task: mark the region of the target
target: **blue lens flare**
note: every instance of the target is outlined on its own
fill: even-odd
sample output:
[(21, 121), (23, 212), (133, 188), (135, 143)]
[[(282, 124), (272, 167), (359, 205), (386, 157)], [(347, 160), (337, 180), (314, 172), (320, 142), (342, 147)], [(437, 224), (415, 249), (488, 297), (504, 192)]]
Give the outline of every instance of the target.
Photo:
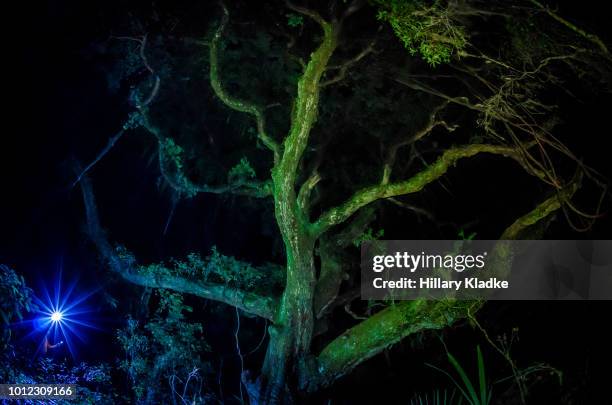
[(41, 338), (36, 354), (46, 353), (50, 350), (57, 350), (65, 344), (72, 357), (76, 358), (78, 342), (85, 342), (85, 329), (101, 329), (92, 323), (94, 311), (88, 308), (86, 301), (99, 290), (77, 293), (77, 282), (73, 281), (67, 285), (63, 285), (61, 269), (54, 280), (51, 294), (45, 284), (40, 287), (42, 294), (33, 298), (38, 308), (33, 319), (29, 320), (31, 330), (27, 337)]

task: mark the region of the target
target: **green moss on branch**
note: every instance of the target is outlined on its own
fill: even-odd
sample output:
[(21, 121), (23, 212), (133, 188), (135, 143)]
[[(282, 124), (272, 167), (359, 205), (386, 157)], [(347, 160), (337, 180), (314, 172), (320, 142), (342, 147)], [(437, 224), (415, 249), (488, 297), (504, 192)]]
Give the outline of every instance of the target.
[(518, 148), (504, 146), (484, 144), (474, 144), (463, 147), (459, 147), (447, 150), (433, 163), (406, 181), (371, 186), (358, 191), (344, 203), (325, 212), (312, 226), (311, 230), (313, 234), (320, 235), (333, 226), (343, 222), (361, 208), (379, 199), (393, 197), (417, 192), (421, 190), (427, 185), (438, 179), (461, 159), (472, 157), (481, 153), (495, 154), (511, 158), (524, 165), (521, 152)]
[(253, 103), (250, 103), (232, 96), (226, 92), (222, 85), (219, 70), (219, 66), (218, 49), (222, 34), (229, 20), (229, 13), (227, 8), (222, 2), (221, 4), (223, 11), (222, 19), (214, 35), (209, 47), (209, 61), (210, 69), (209, 76), (211, 85), (218, 98), (228, 107), (234, 110), (250, 114), (254, 117), (256, 121), (258, 137), (266, 147), (273, 151), (275, 156), (276, 161), (279, 156), (279, 147), (275, 140), (267, 134), (265, 126), (265, 118), (263, 108)]
[(468, 309), (477, 304), (471, 301), (430, 301), (418, 300), (416, 301), (406, 301), (390, 306), (367, 319), (338, 337), (323, 350), (318, 357), (320, 384), (324, 386), (331, 384), (335, 379), (346, 374), (359, 364), (379, 353), (383, 349), (392, 345), (406, 337), (417, 332), (429, 329), (440, 329), (452, 324), (458, 319), (464, 317)]

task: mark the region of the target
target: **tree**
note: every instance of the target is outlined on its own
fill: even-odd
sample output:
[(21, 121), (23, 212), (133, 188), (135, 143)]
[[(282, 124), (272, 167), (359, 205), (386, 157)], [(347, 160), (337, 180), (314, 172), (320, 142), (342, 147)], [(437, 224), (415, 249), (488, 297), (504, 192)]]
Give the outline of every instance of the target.
[[(581, 214), (581, 219), (592, 220), (570, 201), (585, 179), (603, 187), (601, 176), (584, 164), (553, 134), (557, 115), (554, 105), (547, 102), (545, 93), (569, 75), (580, 75), (586, 83), (607, 83), (611, 59), (601, 39), (577, 27), (539, 2), (527, 1), (514, 8), (495, 2), (485, 5), (475, 2), (402, 0), (374, 1), (371, 6), (357, 0), (346, 4), (335, 4), (325, 17), (318, 11), (286, 2), (289, 26), (318, 43), (306, 59), (292, 53), (297, 34), (282, 32), (289, 42), (281, 60), (298, 73), (294, 88), (285, 91), (292, 101), (279, 106), (253, 101), (259, 91), (256, 81), (243, 79), (247, 97), (235, 97), (223, 72), (241, 67), (224, 64), (224, 54), (233, 52), (223, 41), (230, 22), (228, 7), (221, 5), (221, 19), (207, 41), (183, 38), (182, 45), (208, 48), (208, 83), (218, 101), (228, 110), (245, 114), (255, 122), (255, 139), (271, 156), (270, 176), (264, 179), (245, 156), (227, 174), (225, 183), (213, 182), (215, 177), (193, 168), (195, 149), (180, 145), (177, 128), (170, 127), (160, 105), (164, 103), (164, 86), (173, 86), (177, 79), (161, 67), (168, 56), (155, 49), (157, 64), (150, 62), (149, 35), (127, 38), (136, 44), (138, 57), (148, 73), (131, 96), (136, 108), (122, 129), (92, 163), (77, 172), (87, 213), (88, 232), (110, 269), (131, 283), (152, 288), (167, 289), (221, 302), (270, 321), (267, 354), (259, 377), (242, 379), (253, 403), (287, 403), (293, 395), (306, 395), (327, 386), (385, 348), (415, 333), (449, 326), (483, 304), (469, 301), (410, 301), (384, 307), (330, 341), (318, 352), (312, 351), (316, 325), (328, 317), (332, 308), (355, 300), (354, 290), (340, 295), (344, 274), (341, 250), (373, 234), (369, 226), (381, 201), (389, 201), (431, 218), (429, 211), (396, 199), (422, 192), (462, 162), (487, 154), (508, 159), (549, 189), (532, 210), (522, 214), (500, 234), (502, 239), (524, 238), (536, 225), (545, 224), (557, 210)], [(276, 223), (284, 246), (285, 266), (275, 269), (283, 283), (281, 296), (266, 294), (261, 275), (268, 271), (216, 252), (206, 259), (195, 255), (171, 264), (142, 265), (124, 250), (113, 247), (101, 226), (88, 173), (128, 130), (140, 127), (155, 137), (162, 179), (181, 197), (190, 198), (202, 193), (231, 194), (272, 201)], [(359, 164), (364, 178), (344, 180), (340, 169), (326, 162), (341, 160), (327, 155), (342, 124), (361, 132), (351, 140), (362, 147), (373, 139), (379, 144), (383, 159), (364, 158)], [(390, 68), (375, 40), (389, 33), (382, 28), (374, 32), (363, 29), (369, 38), (349, 41), (347, 19), (360, 17), (371, 22), (373, 6), (381, 24), (387, 22), (405, 49)], [(386, 76), (392, 77), (393, 87), (385, 88), (398, 97), (377, 97), (374, 86)], [(342, 63), (334, 63), (334, 56), (354, 50), (356, 44), (364, 47)], [(284, 112), (292, 107), (286, 130), (273, 109)], [(498, 36), (479, 36), (475, 26), (495, 31)], [(362, 84), (346, 98), (346, 81)], [(291, 83), (291, 71), (277, 79), (284, 84)], [(422, 154), (429, 149), (438, 155), (428, 162)], [(416, 119), (405, 119), (405, 111), (418, 111)], [(400, 114), (394, 119), (386, 117), (385, 110)], [(180, 138), (192, 140), (195, 132)], [(358, 67), (368, 62), (361, 74)], [(410, 150), (400, 159), (400, 151)]]

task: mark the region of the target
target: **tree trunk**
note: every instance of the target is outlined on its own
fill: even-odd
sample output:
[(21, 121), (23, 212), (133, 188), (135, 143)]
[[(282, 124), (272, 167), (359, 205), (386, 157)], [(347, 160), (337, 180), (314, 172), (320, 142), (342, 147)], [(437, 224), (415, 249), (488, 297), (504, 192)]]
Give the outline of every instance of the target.
[(315, 271), (313, 258), (314, 250), (314, 240), (294, 222), (293, 216), (290, 226), (281, 227), (286, 244), (287, 270), (286, 286), (272, 326), (270, 326), (270, 339), (262, 372), (260, 391), (262, 395), (261, 402), (266, 404), (287, 403), (291, 402), (291, 398), (289, 386), (304, 388), (310, 374), (312, 359), (310, 352), (310, 346), (314, 324), (313, 301), (315, 286)]
[(310, 344), (314, 326), (313, 299), (315, 288), (314, 245), (315, 239), (311, 235), (298, 208), (292, 176), (286, 176), (283, 170), (276, 168), (273, 173), (274, 187), (275, 214), (284, 243), (286, 252), (286, 282), (284, 291), (273, 322), (269, 329), (270, 339), (258, 388), (259, 394), (258, 402), (266, 404), (291, 403), (291, 395), (288, 386), (300, 386), (304, 384), (307, 375)]
[(292, 400), (288, 384), (304, 391), (314, 368), (314, 359), (309, 352), (314, 326), (313, 300), (316, 282), (314, 262), (314, 246), (317, 238), (313, 232), (308, 218), (298, 205), (296, 191), (299, 163), (306, 148), (311, 131), (316, 121), (320, 89), (319, 84), (328, 62), (336, 46), (339, 27), (328, 23), (315, 14), (301, 9), (302, 12), (314, 18), (324, 31), (324, 39), (320, 46), (311, 55), (298, 84), (298, 90), (289, 133), (284, 142), (282, 156), (275, 165), (272, 174), (275, 215), (286, 251), (286, 286), (274, 319), (274, 324), (270, 328), (270, 339), (258, 388), (259, 394), (258, 402), (266, 404), (288, 403)]

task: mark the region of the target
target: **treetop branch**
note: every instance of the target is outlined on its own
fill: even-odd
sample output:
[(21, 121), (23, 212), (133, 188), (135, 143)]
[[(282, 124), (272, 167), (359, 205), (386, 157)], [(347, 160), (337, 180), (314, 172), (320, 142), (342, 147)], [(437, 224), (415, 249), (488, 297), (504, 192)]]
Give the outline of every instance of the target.
[(543, 4), (539, 1), (535, 0), (528, 0), (533, 4), (543, 11), (555, 20), (568, 28), (597, 46), (607, 58), (611, 58), (609, 51), (607, 47), (604, 43), (597, 35), (587, 32), (559, 15), (548, 7)]
[(320, 235), (331, 227), (340, 224), (362, 207), (380, 199), (398, 196), (417, 192), (443, 175), (458, 161), (464, 158), (472, 157), (480, 153), (487, 153), (499, 155), (511, 158), (524, 165), (521, 149), (513, 147), (485, 144), (473, 144), (467, 146), (448, 149), (433, 163), (407, 180), (398, 182), (374, 185), (363, 189), (357, 192), (344, 203), (325, 212), (311, 225), (313, 234)]
[(227, 8), (224, 3), (221, 3), (223, 14), (221, 21), (214, 35), (209, 47), (210, 58), (210, 82), (214, 92), (221, 101), (228, 107), (236, 111), (243, 112), (253, 115), (256, 121), (257, 131), (258, 136), (264, 145), (274, 153), (275, 162), (280, 156), (280, 147), (276, 141), (267, 134), (266, 130), (264, 108), (253, 103), (250, 103), (232, 96), (225, 91), (222, 84), (219, 72), (219, 66), (218, 49), (222, 34), (229, 20), (229, 13)]

